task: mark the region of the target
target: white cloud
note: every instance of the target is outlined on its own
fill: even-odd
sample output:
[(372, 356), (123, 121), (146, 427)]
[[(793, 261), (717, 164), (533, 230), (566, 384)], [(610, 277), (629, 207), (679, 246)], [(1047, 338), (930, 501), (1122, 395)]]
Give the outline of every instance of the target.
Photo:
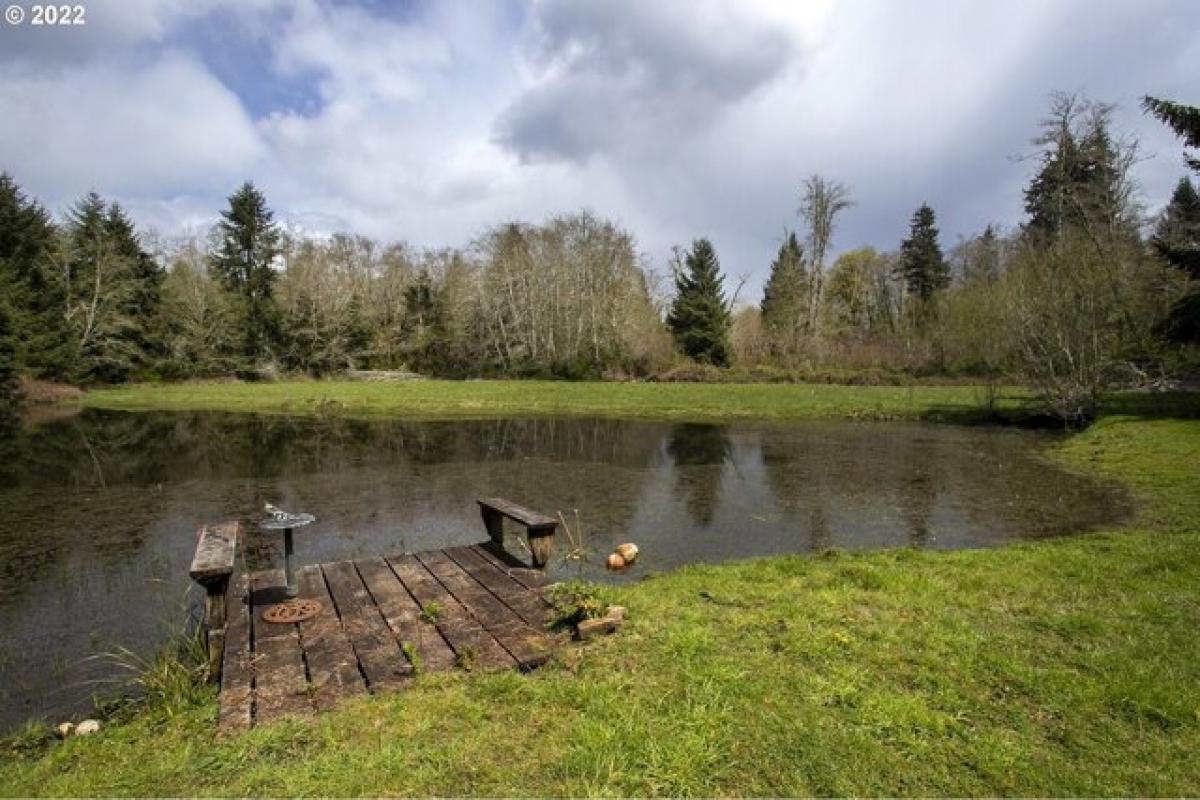
[(82, 4), (85, 10), (84, 24), (68, 26), (33, 26), (29, 18), (20, 26), (0, 25), (0, 62), (28, 62), (43, 68), (56, 64), (76, 64), (124, 57), (131, 48), (162, 43), (199, 18), (216, 11), (232, 14), (248, 24), (274, 8), (287, 5), (290, 0), (94, 0)]
[(345, 6), (325, 7), (313, 2), (302, 2), (294, 7), (292, 17), (278, 34), (275, 55), (277, 67), (284, 73), (311, 70), (319, 73), (321, 94), (328, 103), (343, 104), (352, 101), (383, 105), (419, 99), (426, 88), (418, 78), (417, 71), (447, 64), (449, 57), (447, 45), (436, 33), (373, 16), (363, 9)]
[[(1188, 2), (1094, 3), (1077, 0), (970, 3), (942, 0), (895, 3), (550, 0), (524, 5), (438, 1), (390, 10), (317, 0), (113, 0), (89, 3), (89, 28), (71, 40), (0, 35), (0, 166), (52, 205), (93, 188), (128, 203), (141, 220), (163, 227), (194, 225), (245, 177), (261, 183), (279, 216), (320, 233), (337, 227), (428, 245), (465, 243), (485, 225), (587, 206), (626, 225), (660, 263), (673, 243), (709, 235), (729, 272), (763, 274), (785, 224), (794, 224), (800, 181), (814, 170), (851, 184), (859, 204), (845, 215), (836, 246), (896, 246), (914, 207), (927, 200), (938, 210), (945, 245), (990, 221), (1018, 222), (1027, 165), (1009, 158), (1024, 151), (1052, 89), (1078, 90), (1125, 105), (1118, 123), (1140, 135), (1157, 158), (1138, 167), (1153, 204), (1180, 174), (1177, 141), (1135, 109), (1137, 97), (1147, 91), (1188, 99), (1200, 57), (1200, 5)], [(246, 80), (312, 82), (315, 104), (251, 119), (240, 100), (204, 67), (204, 52), (188, 51), (187, 28), (215, 9), (234, 16), (272, 70)]]
[(7, 69), (0, 85), (0, 108), (4, 108), (4, 121), (0, 128), (0, 147), (5, 167), (38, 193), (62, 199), (94, 188), (113, 197), (164, 196), (185, 192), (203, 192), (228, 183), (235, 176), (247, 173), (263, 152), (259, 135), (236, 97), (191, 57), (168, 53), (149, 63), (113, 61), (36, 72), (31, 69)]
[(498, 120), (497, 138), (525, 160), (552, 159), (584, 160), (590, 156), (628, 150), (655, 151), (671, 148), (677, 140), (694, 136), (714, 121), (734, 111), (738, 104), (778, 76), (797, 56), (797, 42), (784, 27), (751, 6), (716, 2), (676, 3), (643, 3), (634, 1), (588, 0), (538, 4), (526, 52), (530, 85)]

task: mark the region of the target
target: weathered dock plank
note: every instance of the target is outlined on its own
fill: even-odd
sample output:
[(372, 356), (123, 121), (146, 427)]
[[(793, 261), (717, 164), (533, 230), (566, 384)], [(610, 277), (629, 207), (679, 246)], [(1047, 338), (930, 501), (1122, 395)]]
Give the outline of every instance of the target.
[(506, 562), (492, 550), (490, 544), (473, 545), (469, 548), (493, 564), (501, 571), (529, 590), (540, 590), (546, 581), (543, 573), (537, 570), (514, 566)]
[(522, 669), (528, 669), (543, 663), (549, 658), (550, 644), (546, 636), (534, 630), (507, 605), (466, 571), (463, 567), (443, 552), (433, 551), (417, 554), (418, 559), (508, 652)]
[(244, 574), (229, 582), (229, 590), (227, 594), (227, 625), (224, 636), (224, 646), (218, 707), (218, 729), (227, 732), (249, 728), (252, 722), (253, 682), (251, 639), (249, 576)]
[(256, 721), (267, 721), (287, 715), (308, 713), (313, 709), (308, 692), (307, 673), (297, 624), (270, 624), (261, 617), (264, 609), (285, 599), (283, 570), (254, 573), (251, 577), (252, 608), (254, 691), (254, 712)]
[(403, 647), (406, 643), (413, 648), (417, 662), (423, 670), (436, 671), (449, 669), (455, 666), (456, 658), (455, 653), (436, 627), (421, 620), (421, 608), (383, 558), (367, 558), (355, 562), (359, 573), (376, 603), (382, 616)]
[(444, 551), (474, 578), (516, 612), (524, 622), (537, 630), (544, 630), (552, 616), (552, 608), (539, 592), (531, 591), (477, 552), (474, 547), (452, 547)]
[(396, 574), (427, 613), (433, 608), (437, 608), (436, 621), (437, 628), (454, 650), (460, 666), (493, 669), (511, 668), (517, 665), (516, 659), (489, 634), (472, 615), (413, 554), (388, 559)]
[(369, 689), (373, 692), (404, 687), (410, 680), (413, 670), (363, 582), (353, 562), (343, 561), (321, 566), (342, 622), (366, 679)]
[(301, 569), (298, 576), (299, 598), (321, 602), (322, 610), (316, 617), (298, 623), (301, 643), (309, 674), (309, 689), (313, 704), (319, 710), (331, 708), (342, 698), (366, 692), (366, 685), (352, 645), (343, 627), (319, 566), (309, 566)]
[(401, 689), (411, 683), (415, 670), (407, 654), (424, 670), (533, 668), (547, 660), (555, 640), (544, 628), (551, 609), (538, 589), (540, 573), (511, 566), (483, 547), (473, 546), (385, 558), (369, 558), (303, 567), (298, 574), (299, 599), (318, 601), (322, 610), (310, 619), (288, 624), (266, 623), (261, 614), (272, 605), (286, 601), (283, 570), (271, 570), (235, 576), (229, 582), (219, 609), (225, 616), (218, 723), (222, 732), (239, 730), (288, 715), (303, 715), (332, 707), (345, 698), (367, 692)]

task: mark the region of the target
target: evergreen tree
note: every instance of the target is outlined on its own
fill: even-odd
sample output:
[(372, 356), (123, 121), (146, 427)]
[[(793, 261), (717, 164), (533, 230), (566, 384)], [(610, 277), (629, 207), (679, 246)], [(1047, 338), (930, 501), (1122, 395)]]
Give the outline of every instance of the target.
[(372, 351), (373, 330), (369, 320), (363, 299), (360, 295), (354, 295), (347, 306), (344, 328), (348, 366), (354, 367), (356, 362), (369, 362)]
[(66, 334), (64, 330), (62, 287), (53, 264), (56, 232), (48, 213), (35, 202), (26, 198), (13, 178), (6, 173), (0, 173), (0, 295), (8, 300), (9, 324), (14, 363), (41, 377), (60, 377), (64, 375), (69, 360)]
[(805, 269), (803, 248), (794, 232), (789, 231), (770, 267), (770, 273), (764, 288), (761, 310), (763, 323), (774, 343), (786, 348), (795, 344), (796, 335), (807, 319), (806, 293), (808, 288), (808, 276)]
[[(1152, 244), (1165, 260), (1188, 273), (1195, 279), (1200, 277), (1200, 207), (1195, 187), (1185, 178), (1178, 185), (1166, 210), (1155, 231)], [(1142, 107), (1172, 129), (1183, 141), (1186, 148), (1200, 148), (1200, 108), (1146, 96), (1142, 100)], [(1161, 330), (1170, 339), (1181, 342), (1200, 342), (1200, 291), (1192, 291), (1175, 305)], [(1184, 153), (1184, 161), (1194, 171), (1200, 174), (1200, 157)]]
[(126, 265), (125, 277), (129, 282), (129, 289), (120, 311), (139, 323), (133, 340), (138, 352), (138, 367), (149, 368), (164, 355), (164, 322), (161, 315), (162, 289), (165, 272), (155, 258), (145, 251), (133, 224), (119, 204), (114, 202), (109, 206), (105, 220), (105, 228), (112, 250)]
[[(157, 327), (156, 312), (160, 280), (155, 269), (148, 269), (146, 263), (152, 260), (141, 248), (132, 225), (117, 204), (108, 205), (96, 192), (90, 192), (69, 211), (64, 232), (64, 258), (65, 314), (71, 336), (72, 356), (68, 377), (81, 382), (121, 382), (134, 372), (147, 366), (155, 356), (149, 343), (151, 332)], [(143, 298), (148, 294), (155, 296), (153, 306), (143, 313)]]
[(210, 269), (208, 257), (199, 241), (189, 238), (172, 255), (169, 269), (163, 281), (164, 348), (166, 352), (161, 368), (165, 374), (176, 377), (186, 377), (232, 373), (237, 367), (241, 343), (236, 337), (236, 316), (235, 299), (222, 285)]
[[(1150, 242), (1163, 259), (1174, 267), (1183, 271), (1194, 280), (1200, 280), (1200, 197), (1191, 181), (1185, 176), (1179, 182), (1167, 207), (1158, 221)], [(1162, 330), (1171, 340), (1183, 342), (1200, 342), (1200, 292), (1194, 291), (1178, 302), (1171, 312)]]
[(273, 290), (276, 274), (273, 264), (282, 252), (282, 236), (263, 194), (248, 180), (228, 199), (229, 208), (221, 213), (222, 219), (217, 226), (218, 246), (210, 258), (213, 268), (228, 289), (242, 299), (242, 323), (243, 355), (251, 359), (265, 357), (278, 338), (278, 313), (273, 302)]
[(1041, 244), (1057, 238), (1066, 228), (1080, 228), (1093, 234), (1110, 233), (1130, 238), (1137, 237), (1137, 211), (1132, 200), (1132, 187), (1126, 174), (1134, 152), (1133, 145), (1117, 145), (1111, 133), (1112, 106), (1061, 94), (1051, 100), (1051, 115), (1042, 125), (1043, 131), (1033, 142), (1042, 148), (1041, 167), (1025, 191), (1025, 209), (1029, 217), (1024, 227), (1026, 236)]
[[(1172, 129), (1184, 141), (1185, 148), (1200, 148), (1200, 107), (1191, 106), (1146, 96), (1142, 100), (1142, 107)], [(1185, 154), (1185, 161), (1193, 171), (1200, 173), (1200, 158)]]
[(680, 348), (690, 357), (697, 361), (720, 366), (729, 365), (728, 336), (731, 320), (722, 287), (723, 278), (715, 251), (708, 239), (695, 240), (691, 250), (686, 257), (686, 265), (675, 277), (677, 293), (667, 318), (668, 326)]
[(1186, 272), (1194, 279), (1200, 280), (1200, 195), (1188, 177), (1182, 177), (1178, 183), (1166, 208), (1157, 223), (1151, 239), (1152, 246), (1171, 265)]
[(405, 314), (402, 328), (405, 341), (405, 350), (410, 368), (423, 372), (436, 370), (439, 366), (438, 359), (438, 347), (444, 336), (444, 332), (440, 317), (440, 302), (428, 268), (422, 268), (404, 292), (404, 304)]
[(928, 301), (938, 291), (949, 285), (950, 281), (949, 267), (944, 258), (939, 244), (934, 211), (925, 203), (915, 213), (912, 219), (909, 237), (902, 242), (900, 261), (896, 268), (897, 276), (904, 281), (907, 292), (918, 297), (923, 301)]
[(10, 315), (4, 299), (0, 297), (0, 426), (11, 416), (16, 404), (16, 372), (14, 339), (10, 323)]

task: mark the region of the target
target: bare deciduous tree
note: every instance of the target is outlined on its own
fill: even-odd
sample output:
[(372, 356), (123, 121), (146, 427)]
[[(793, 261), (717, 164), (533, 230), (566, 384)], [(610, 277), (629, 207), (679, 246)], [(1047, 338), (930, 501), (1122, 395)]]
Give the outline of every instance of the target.
[(813, 174), (805, 182), (804, 192), (799, 212), (807, 227), (807, 250), (810, 260), (811, 289), (809, 298), (808, 325), (810, 332), (815, 335), (820, 334), (820, 320), (824, 297), (824, 262), (834, 233), (837, 215), (853, 205), (848, 187), (839, 182), (829, 180), (817, 174)]

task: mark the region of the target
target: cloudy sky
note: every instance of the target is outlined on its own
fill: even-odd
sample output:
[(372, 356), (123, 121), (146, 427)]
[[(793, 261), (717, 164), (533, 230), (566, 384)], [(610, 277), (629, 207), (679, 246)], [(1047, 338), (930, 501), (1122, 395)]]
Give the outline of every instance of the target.
[(1136, 168), (1147, 206), (1157, 208), (1183, 170), (1177, 140), (1136, 108), (1142, 93), (1200, 102), (1200, 2), (1069, 0), (772, 2), (687, 0), (549, 0), (545, 2), (329, 2), (314, 0), (84, 0), (86, 25), (32, 28), (28, 0), (4, 0), (26, 8), (23, 25), (0, 24), (0, 166), (56, 213), (90, 188), (123, 202), (142, 224), (168, 234), (209, 225), (226, 196), (246, 177), (261, 185), (280, 218), (315, 235), (344, 229), (420, 245), (465, 244), (486, 225), (587, 207), (630, 228), (653, 263), (663, 264), (671, 246), (703, 235), (713, 239), (726, 271), (760, 280), (786, 226), (794, 226), (802, 178), (815, 171), (850, 185), (857, 205), (844, 215), (834, 247), (896, 247), (916, 206), (928, 201), (937, 210), (946, 246), (991, 222), (1014, 225), (1021, 217), (1021, 189), (1034, 165), (1023, 159), (1051, 91), (1066, 89), (1120, 104), (1118, 127), (1141, 138), (1145, 159)]

